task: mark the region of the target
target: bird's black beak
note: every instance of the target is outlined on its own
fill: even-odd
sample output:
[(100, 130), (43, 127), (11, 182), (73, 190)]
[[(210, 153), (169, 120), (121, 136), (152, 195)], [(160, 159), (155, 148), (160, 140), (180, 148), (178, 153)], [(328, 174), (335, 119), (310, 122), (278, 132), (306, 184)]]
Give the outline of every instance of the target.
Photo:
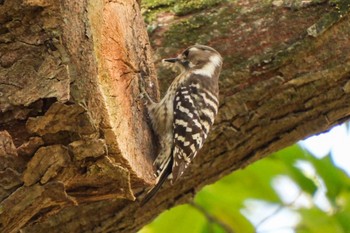
[(164, 62), (167, 62), (174, 63), (180, 60), (179, 58), (166, 58), (168, 59), (163, 59)]

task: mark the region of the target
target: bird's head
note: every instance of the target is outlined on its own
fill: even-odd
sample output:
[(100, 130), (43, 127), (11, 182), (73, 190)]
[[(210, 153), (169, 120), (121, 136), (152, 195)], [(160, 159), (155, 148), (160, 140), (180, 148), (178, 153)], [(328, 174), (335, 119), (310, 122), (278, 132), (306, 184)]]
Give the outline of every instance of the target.
[(184, 70), (193, 69), (199, 69), (203, 68), (206, 64), (211, 64), (215, 67), (217, 67), (221, 66), (222, 62), (222, 58), (220, 54), (214, 49), (208, 46), (200, 45), (196, 44), (196, 45), (191, 46), (184, 50), (180, 55), (175, 58), (173, 58), (163, 59), (164, 62), (169, 62), (177, 64), (181, 69), (186, 69)]

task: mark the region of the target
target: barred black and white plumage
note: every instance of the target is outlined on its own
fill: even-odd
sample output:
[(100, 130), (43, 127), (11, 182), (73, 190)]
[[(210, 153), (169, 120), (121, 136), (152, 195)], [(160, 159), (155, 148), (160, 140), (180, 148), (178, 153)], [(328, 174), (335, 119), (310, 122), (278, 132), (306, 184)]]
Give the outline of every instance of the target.
[(177, 57), (169, 59), (164, 59), (164, 61), (174, 63), (178, 65), (182, 71), (180, 75), (176, 77), (168, 89), (162, 100), (158, 103), (153, 102), (144, 91), (144, 94), (148, 100), (147, 107), (154, 131), (158, 136), (160, 143), (160, 151), (154, 163), (157, 171), (157, 184), (147, 195), (144, 199), (143, 203), (147, 202), (159, 189), (166, 178), (170, 178), (173, 184), (179, 178), (202, 147), (216, 116), (218, 109), (218, 79), (220, 74), (222, 63), (222, 59), (220, 55), (217, 51), (210, 47), (202, 45), (195, 45), (188, 48)]

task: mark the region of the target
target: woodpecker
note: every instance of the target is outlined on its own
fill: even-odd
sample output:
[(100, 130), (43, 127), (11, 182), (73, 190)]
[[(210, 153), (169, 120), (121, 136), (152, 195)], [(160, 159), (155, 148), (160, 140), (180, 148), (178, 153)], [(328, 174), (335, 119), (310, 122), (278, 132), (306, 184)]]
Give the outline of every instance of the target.
[(172, 184), (176, 182), (202, 147), (217, 114), (219, 105), (218, 96), (219, 92), (218, 81), (222, 64), (222, 57), (216, 50), (208, 46), (200, 45), (196, 44), (187, 48), (178, 56), (174, 58), (163, 59), (163, 62), (168, 62), (173, 63), (179, 67), (181, 72), (173, 81), (162, 99), (157, 103), (151, 99), (144, 89), (142, 91), (142, 96), (146, 98), (146, 104), (152, 127), (160, 142), (160, 151), (154, 162), (156, 172), (157, 182), (155, 186), (150, 190), (142, 201), (143, 204), (150, 200), (159, 189), (166, 179), (169, 178)]

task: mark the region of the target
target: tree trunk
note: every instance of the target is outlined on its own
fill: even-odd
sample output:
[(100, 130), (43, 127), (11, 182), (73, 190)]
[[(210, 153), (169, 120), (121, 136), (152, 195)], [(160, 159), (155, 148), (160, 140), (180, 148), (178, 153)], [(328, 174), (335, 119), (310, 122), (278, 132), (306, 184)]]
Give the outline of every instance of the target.
[[(94, 1), (6, 0), (0, 2), (0, 221), (0, 232), (135, 232), (165, 209), (187, 201), (202, 187), (237, 169), (308, 136), (328, 129), (332, 126), (348, 120), (350, 116), (350, 35), (349, 0), (345, 0), (332, 4), (327, 1), (238, 1), (222, 3), (183, 17), (165, 13), (157, 18), (156, 28), (151, 37), (158, 58), (176, 54), (189, 45), (199, 42), (215, 47), (225, 58), (220, 85), (220, 108), (216, 123), (204, 147), (180, 180), (175, 185), (165, 184), (156, 197), (143, 207), (138, 204), (147, 188), (154, 184), (152, 161), (156, 154), (157, 144), (152, 135), (143, 103), (138, 98), (140, 82), (146, 83), (147, 90), (155, 99), (159, 98), (157, 82), (145, 26), (141, 16), (139, 3), (135, 0)], [(165, 90), (175, 73), (159, 65), (160, 90)]]

